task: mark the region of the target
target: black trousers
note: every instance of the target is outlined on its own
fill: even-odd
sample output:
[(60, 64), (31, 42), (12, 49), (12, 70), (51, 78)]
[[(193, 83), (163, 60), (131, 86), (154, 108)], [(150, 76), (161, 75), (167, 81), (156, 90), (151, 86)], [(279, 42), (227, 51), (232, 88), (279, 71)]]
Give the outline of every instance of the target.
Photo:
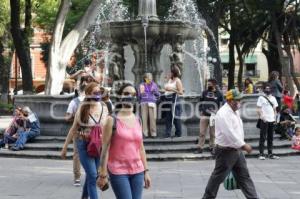
[(265, 146), (264, 147), (265, 140), (267, 140), (267, 144), (268, 154), (272, 154), (273, 146), (273, 140), (274, 126), (274, 122), (265, 122), (261, 121), (260, 132), (259, 149), (260, 154), (262, 155), (264, 154), (264, 150)]
[(212, 199), (216, 198), (218, 190), (220, 185), (225, 179), (228, 174), (229, 174), (231, 170), (240, 188), (247, 199), (258, 199), (258, 198), (254, 184), (250, 177), (246, 162), (245, 157), (241, 150), (233, 149), (222, 149), (217, 146), (216, 149), (216, 162), (214, 170), (211, 175), (205, 190), (205, 195), (204, 193), (203, 199)]

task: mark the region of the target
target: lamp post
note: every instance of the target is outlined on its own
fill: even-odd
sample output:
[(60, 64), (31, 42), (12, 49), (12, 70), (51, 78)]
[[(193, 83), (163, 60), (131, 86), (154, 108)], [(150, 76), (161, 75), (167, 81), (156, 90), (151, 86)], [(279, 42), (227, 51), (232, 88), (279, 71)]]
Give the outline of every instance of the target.
[(147, 28), (149, 24), (149, 17), (147, 16), (142, 16), (141, 20), (143, 28), (144, 28), (144, 44), (145, 60), (145, 72), (148, 72), (147, 54)]

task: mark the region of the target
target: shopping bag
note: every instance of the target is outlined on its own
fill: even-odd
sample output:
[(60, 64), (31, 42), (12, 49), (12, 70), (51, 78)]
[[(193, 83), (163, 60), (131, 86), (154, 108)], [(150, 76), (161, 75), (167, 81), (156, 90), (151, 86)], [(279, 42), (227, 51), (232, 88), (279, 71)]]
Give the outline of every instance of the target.
[(232, 173), (231, 171), (227, 176), (224, 181), (224, 188), (227, 190), (232, 190), (239, 189), (239, 187), (235, 178)]

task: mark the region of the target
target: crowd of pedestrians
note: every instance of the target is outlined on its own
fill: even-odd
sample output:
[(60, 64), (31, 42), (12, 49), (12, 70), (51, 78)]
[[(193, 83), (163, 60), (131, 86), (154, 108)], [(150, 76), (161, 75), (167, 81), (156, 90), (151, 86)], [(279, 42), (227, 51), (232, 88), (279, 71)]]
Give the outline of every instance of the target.
[[(165, 129), (163, 137), (168, 138), (172, 136), (172, 127), (175, 126), (175, 137), (182, 137), (181, 115), (183, 110), (181, 101), (184, 90), (179, 67), (171, 67), (170, 77), (165, 85), (161, 89), (153, 80), (152, 73), (145, 73), (142, 81), (137, 87), (128, 83), (123, 84), (116, 93), (116, 100), (114, 104), (110, 98), (110, 91), (106, 88), (100, 86), (92, 66), (92, 62), (86, 62), (86, 68), (81, 72), (73, 72), (72, 67), (67, 68), (69, 76), (76, 79), (76, 93), (74, 98), (70, 103), (66, 112), (65, 121), (72, 123), (61, 152), (62, 159), (66, 157), (68, 146), (73, 141), (73, 160), (74, 186), (81, 186), (81, 165), (86, 175), (81, 198), (98, 199), (97, 186), (104, 191), (111, 186), (117, 199), (142, 199), (143, 187), (147, 188), (151, 187), (151, 182), (143, 138), (154, 138), (158, 136), (156, 123), (157, 119), (158, 107), (164, 108), (163, 117), (165, 121)], [(219, 186), (230, 173), (234, 176), (244, 194), (248, 198), (257, 198), (255, 187), (250, 177), (243, 151), (250, 153), (252, 150), (251, 146), (244, 141), (243, 123), (239, 115), (240, 103), (242, 95), (237, 89), (232, 89), (224, 93), (219, 89), (216, 79), (209, 79), (206, 83), (206, 89), (202, 92), (200, 102), (199, 138), (196, 153), (203, 153), (207, 132), (209, 132), (209, 152), (217, 158), (215, 168), (208, 182), (203, 198), (216, 198)], [(258, 121), (257, 126), (260, 132), (259, 145), (259, 159), (280, 159), (273, 152), (274, 131), (292, 140), (292, 148), (300, 151), (300, 129), (296, 125), (296, 121), (291, 113), (295, 102), (300, 105), (300, 98), (297, 94), (295, 99), (284, 89), (280, 81), (278, 72), (271, 72), (269, 81), (263, 84), (256, 104)], [(38, 116), (26, 106), (16, 108), (14, 117), (11, 123), (4, 133), (4, 137), (0, 142), (0, 147), (17, 151), (24, 149), (26, 142), (31, 140), (40, 134), (40, 126)], [(258, 93), (259, 88), (255, 86), (250, 78), (246, 78), (244, 83), (243, 94), (251, 94)], [(93, 135), (99, 136), (98, 146), (91, 146)], [(96, 156), (91, 154), (92, 147), (96, 147)], [(264, 153), (265, 141), (267, 141), (267, 154)], [(163, 102), (163, 106), (157, 105)]]

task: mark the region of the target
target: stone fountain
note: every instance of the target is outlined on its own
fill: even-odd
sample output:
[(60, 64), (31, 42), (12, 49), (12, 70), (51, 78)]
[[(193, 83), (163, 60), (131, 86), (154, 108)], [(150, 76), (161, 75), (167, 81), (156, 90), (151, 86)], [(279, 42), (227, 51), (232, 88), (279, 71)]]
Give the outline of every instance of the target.
[(170, 21), (168, 20), (162, 21), (158, 19), (156, 11), (156, 0), (139, 0), (139, 8), (138, 17), (136, 20), (124, 21), (111, 21), (100, 24), (102, 31), (98, 33), (98, 38), (107, 40), (111, 42), (111, 62), (109, 65), (109, 75), (114, 81), (125, 79), (125, 66), (126, 60), (124, 57), (124, 46), (130, 46), (133, 52), (134, 58), (134, 65), (132, 69), (134, 76), (134, 81), (137, 85), (142, 81), (142, 77), (145, 72), (151, 72), (153, 75), (154, 81), (161, 85), (161, 77), (164, 67), (170, 67), (168, 66), (163, 66), (160, 62), (163, 47), (167, 44), (171, 45), (173, 51), (170, 56), (171, 67), (176, 64), (183, 72), (185, 69), (183, 57), (184, 57), (183, 46), (184, 42), (188, 40), (196, 40), (199, 36), (199, 30), (192, 23), (181, 21)]
[[(108, 65), (109, 73), (110, 77), (114, 80), (131, 80), (138, 84), (142, 81), (142, 76), (144, 72), (149, 72), (153, 73), (154, 79), (158, 84), (162, 85), (162, 73), (168, 71), (175, 64), (179, 66), (183, 75), (182, 79), (186, 91), (183, 102), (183, 117), (182, 121), (183, 135), (197, 135), (199, 131), (199, 118), (195, 116), (199, 115), (198, 106), (199, 98), (203, 81), (200, 80), (201, 70), (192, 67), (192, 60), (190, 64), (186, 62), (187, 58), (184, 54), (188, 54), (183, 47), (186, 43), (201, 37), (199, 23), (193, 23), (188, 20), (180, 20), (174, 19), (162, 21), (158, 19), (156, 11), (156, 0), (139, 0), (139, 14), (137, 19), (128, 21), (121, 21), (119, 20), (100, 23), (101, 31), (96, 34), (98, 39), (110, 41), (110, 61)], [(67, 134), (69, 126), (64, 120), (64, 116), (68, 105), (73, 96), (65, 96), (29, 95), (23, 96), (15, 96), (15, 105), (28, 106), (39, 116), (41, 123), (41, 135), (63, 136)], [(256, 120), (256, 113), (252, 111), (256, 104), (256, 100), (258, 96), (251, 95), (243, 99), (245, 105), (242, 106), (242, 114), (244, 121), (248, 121), (249, 131), (253, 132), (252, 127)], [(164, 133), (163, 120), (158, 120), (158, 132), (160, 136)], [(166, 45), (171, 46), (171, 52), (164, 51)], [(128, 73), (134, 73), (133, 79), (128, 78)], [(190, 95), (192, 89), (196, 90), (196, 95)], [(132, 51), (132, 58), (128, 57), (129, 51)], [(132, 68), (128, 67), (128, 62), (132, 62)], [(161, 62), (166, 59), (169, 62)]]

